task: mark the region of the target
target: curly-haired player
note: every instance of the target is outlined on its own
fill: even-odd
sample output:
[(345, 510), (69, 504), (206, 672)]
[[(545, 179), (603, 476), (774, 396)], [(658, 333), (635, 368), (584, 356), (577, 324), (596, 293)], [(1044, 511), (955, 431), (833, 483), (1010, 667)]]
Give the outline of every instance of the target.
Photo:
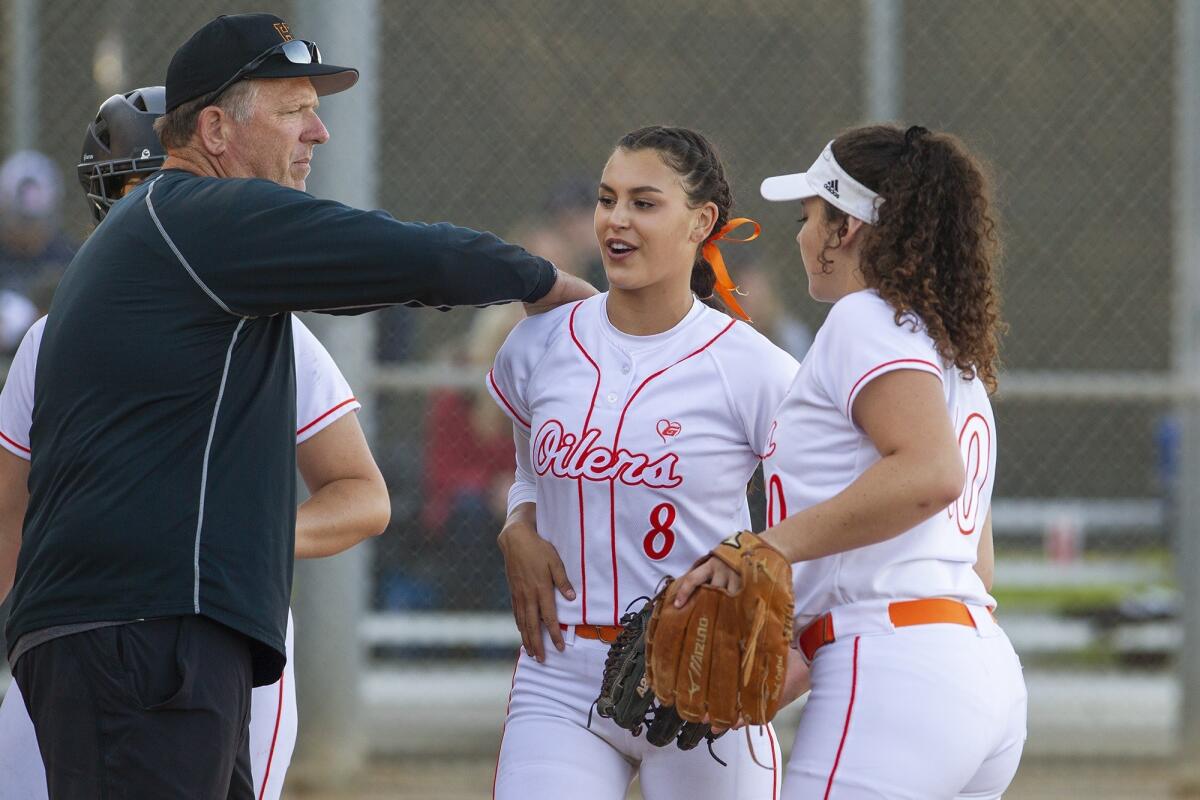
[(611, 291), (518, 324), (499, 353), (487, 385), (514, 423), (518, 468), (500, 541), (525, 651), (516, 668), (497, 769), (495, 798), (560, 797), (620, 800), (636, 772), (648, 800), (668, 798), (773, 798), (778, 785), (778, 748), (768, 725), (752, 736), (760, 767), (741, 736), (726, 736), (713, 744), (725, 768), (701, 748), (656, 747), (605, 719), (587, 720), (623, 612), (654, 594), (665, 575), (677, 576), (749, 519), (745, 486), (765, 452), (772, 418), (798, 364), (752, 328), (699, 302), (716, 291), (734, 314), (741, 314), (715, 244), (729, 229), (732, 198), (722, 164), (708, 140), (692, 130), (654, 126), (623, 136), (602, 171), (594, 227)]
[[(993, 268), (997, 243), (983, 174), (976, 160), (955, 137), (917, 127), (868, 126), (847, 131), (827, 146), (807, 172), (766, 179), (761, 190), (767, 200), (803, 201), (804, 217), (797, 240), (813, 298), (833, 305), (776, 417), (773, 449), (766, 463), (769, 529), (761, 536), (793, 561), (797, 641), (812, 669), (812, 693), (802, 718), (784, 780), (784, 798), (902, 799), (999, 798), (1015, 774), (1025, 739), (1026, 692), (1017, 655), (993, 617), (991, 499), (996, 466), (996, 432), (988, 392), (996, 387), (998, 304)], [(681, 602), (700, 583), (728, 586), (734, 573), (711, 558), (682, 579)]]
[[(298, 511), (296, 544), (298, 557), (328, 556), (341, 551), (387, 526), (389, 496), (354, 413), (360, 406), (329, 353), (298, 319), (293, 317), (297, 415), (297, 465), (313, 496)], [(113, 204), (136, 185), (158, 171), (166, 155), (153, 129), (154, 120), (164, 112), (164, 88), (156, 85), (117, 95), (104, 102), (87, 129), (78, 173), (95, 222), (100, 224)], [(27, 495), (26, 486), (31, 456), (29, 433), (35, 404), (34, 376), (45, 318), (26, 333), (0, 395), (0, 602), (11, 588)], [(247, 761), (240, 760), (231, 797), (251, 795), (258, 800), (280, 797), (296, 737), (298, 722), (295, 688), (291, 618), (286, 638), (287, 664), (279, 682), (252, 690)], [(34, 729), (15, 680), (5, 695), (0, 714), (0, 800), (37, 800), (47, 798), (46, 775)]]

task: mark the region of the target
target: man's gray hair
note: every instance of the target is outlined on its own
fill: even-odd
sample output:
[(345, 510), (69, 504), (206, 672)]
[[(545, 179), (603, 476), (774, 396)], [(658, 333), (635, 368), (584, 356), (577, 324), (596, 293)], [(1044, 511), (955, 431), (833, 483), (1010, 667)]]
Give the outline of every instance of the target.
[(164, 148), (168, 150), (181, 148), (189, 144), (195, 132), (200, 113), (209, 105), (214, 105), (222, 109), (238, 123), (244, 123), (250, 119), (258, 93), (258, 81), (250, 79), (243, 79), (233, 84), (214, 103), (207, 103), (203, 97), (186, 102), (155, 120), (154, 128)]

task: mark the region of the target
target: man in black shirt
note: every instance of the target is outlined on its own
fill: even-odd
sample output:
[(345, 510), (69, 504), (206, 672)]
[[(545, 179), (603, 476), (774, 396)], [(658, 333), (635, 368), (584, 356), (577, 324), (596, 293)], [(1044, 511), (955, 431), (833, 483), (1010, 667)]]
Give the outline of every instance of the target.
[(10, 659), (41, 740), (54, 738), (65, 696), (96, 721), (96, 757), (65, 760), (42, 745), (53, 797), (225, 797), (248, 713), (250, 688), (279, 678), (292, 570), (295, 504), (294, 473), (294, 384), (290, 310), (356, 313), (395, 304), (442, 307), (516, 301), (551, 306), (595, 291), (547, 263), (490, 235), (448, 225), (420, 225), (314, 198), (303, 191), (314, 147), (329, 138), (316, 113), (317, 96), (347, 89), (358, 79), (353, 69), (322, 64), (315, 44), (294, 39), (285, 22), (269, 14), (217, 17), (179, 48), (167, 72), (167, 112), (158, 129), (169, 156), (161, 173), (119, 201), (76, 256), (63, 279), (45, 329), (35, 382), (30, 493), (7, 632)]

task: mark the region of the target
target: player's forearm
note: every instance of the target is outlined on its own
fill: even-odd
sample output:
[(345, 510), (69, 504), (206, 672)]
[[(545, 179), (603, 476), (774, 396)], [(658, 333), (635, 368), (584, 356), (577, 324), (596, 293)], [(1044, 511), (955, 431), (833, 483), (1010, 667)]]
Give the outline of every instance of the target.
[(782, 708), (793, 702), (811, 689), (811, 671), (798, 650), (791, 647), (788, 652), (787, 674), (783, 686), (780, 707)]
[(8, 509), (0, 510), (0, 603), (4, 602), (13, 586), (21, 539), (21, 525), (19, 521), (14, 525), (11, 520)]
[(318, 489), (298, 509), (296, 531), (296, 558), (319, 558), (337, 554), (368, 538), (382, 533), (390, 520), (390, 499), (382, 480), (360, 479), (336, 480)]
[(914, 453), (910, 455), (896, 454), (882, 458), (842, 492), (830, 499), (790, 516), (766, 532), (762, 538), (782, 551), (792, 563), (811, 560), (882, 542), (897, 536), (945, 509), (961, 493), (961, 467)]
[(27, 480), (29, 467), (28, 462), (0, 450), (0, 604), (8, 596), (13, 584), (22, 535), (22, 528), (28, 502)]

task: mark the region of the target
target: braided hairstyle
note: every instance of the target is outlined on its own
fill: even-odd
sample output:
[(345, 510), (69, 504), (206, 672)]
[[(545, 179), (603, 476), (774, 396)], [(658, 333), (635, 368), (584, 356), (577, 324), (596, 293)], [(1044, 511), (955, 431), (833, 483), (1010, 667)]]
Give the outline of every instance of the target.
[[(708, 202), (713, 202), (717, 208), (717, 218), (705, 241), (714, 235), (729, 221), (733, 200), (722, 162), (715, 148), (709, 140), (698, 132), (683, 127), (647, 126), (628, 133), (617, 143), (617, 148), (632, 152), (643, 150), (655, 150), (665, 164), (679, 176), (690, 207), (697, 208)], [(712, 298), (716, 279), (713, 269), (698, 246), (691, 274), (691, 290), (702, 299)]]
[[(991, 393), (997, 388), (998, 338), (1008, 327), (1002, 322), (995, 278), (1000, 252), (995, 220), (991, 215), (989, 182), (982, 163), (955, 136), (914, 126), (904, 130), (886, 124), (852, 128), (833, 141), (832, 150), (839, 165), (856, 180), (882, 197), (877, 224), (864, 226), (860, 264), (867, 286), (878, 291), (894, 310), (897, 325), (909, 311), (921, 320), (941, 356), (961, 370), (965, 378), (979, 377)], [(833, 238), (845, 222), (847, 215), (823, 200), (824, 216)]]

